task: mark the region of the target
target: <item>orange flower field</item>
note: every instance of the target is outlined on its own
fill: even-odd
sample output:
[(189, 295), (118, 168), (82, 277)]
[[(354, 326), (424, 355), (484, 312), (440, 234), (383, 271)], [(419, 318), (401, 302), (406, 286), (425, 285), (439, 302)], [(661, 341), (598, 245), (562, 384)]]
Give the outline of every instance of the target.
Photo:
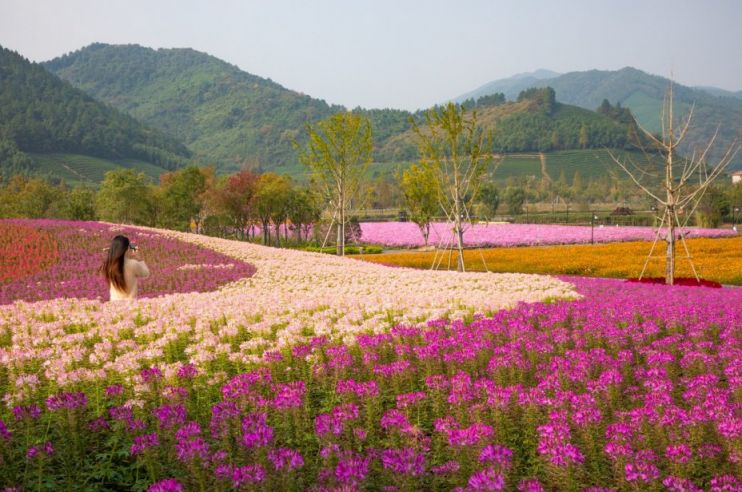
[[(639, 276), (652, 242), (627, 242), (595, 245), (571, 245), (510, 248), (474, 249), (465, 251), (466, 270), (479, 271), (580, 275), (599, 277), (630, 278)], [(742, 285), (742, 237), (713, 239), (702, 238), (686, 240), (699, 274), (702, 278), (717, 281), (723, 284)], [(415, 268), (430, 268), (436, 256), (436, 252), (403, 252), (391, 254), (355, 256), (366, 261)], [(654, 277), (664, 277), (664, 262), (665, 242), (658, 243), (645, 276)], [(678, 243), (677, 276), (693, 277), (682, 243)], [(445, 254), (438, 268), (449, 269), (449, 252)], [(455, 252), (450, 257), (450, 268), (455, 269)], [(441, 252), (437, 252), (437, 259), (441, 260)]]

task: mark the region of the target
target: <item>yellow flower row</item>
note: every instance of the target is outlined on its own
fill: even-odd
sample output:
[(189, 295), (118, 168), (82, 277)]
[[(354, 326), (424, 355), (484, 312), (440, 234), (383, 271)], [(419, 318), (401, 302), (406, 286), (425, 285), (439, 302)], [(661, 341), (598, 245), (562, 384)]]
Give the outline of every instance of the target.
[[(652, 242), (626, 242), (591, 245), (573, 245), (483, 249), (465, 250), (465, 263), (468, 271), (481, 271), (577, 275), (601, 277), (630, 278), (638, 277), (651, 247)], [(687, 245), (698, 273), (702, 278), (727, 284), (742, 285), (742, 237), (715, 239), (688, 239)], [(456, 269), (455, 252), (413, 252), (389, 254), (358, 256), (367, 261), (416, 268), (430, 269), (435, 260), (439, 269)], [(664, 277), (666, 243), (658, 242), (653, 255), (649, 262), (645, 276), (652, 277)], [(677, 245), (676, 277), (694, 277), (683, 245), (680, 241)]]

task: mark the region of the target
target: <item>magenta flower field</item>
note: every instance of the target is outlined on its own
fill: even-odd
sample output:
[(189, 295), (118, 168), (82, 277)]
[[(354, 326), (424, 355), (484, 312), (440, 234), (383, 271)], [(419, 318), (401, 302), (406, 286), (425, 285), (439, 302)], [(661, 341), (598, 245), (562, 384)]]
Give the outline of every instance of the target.
[[(499, 247), (591, 243), (591, 226), (523, 224), (504, 224), (498, 223), (466, 225), (464, 236), (465, 246), (483, 246)], [(363, 243), (402, 248), (419, 247), (424, 246), (424, 238), (418, 226), (412, 222), (361, 222), (362, 235), (361, 239)], [(605, 226), (596, 225), (592, 231), (595, 243), (646, 240), (653, 240), (657, 230), (651, 227)], [(450, 247), (455, 244), (451, 223), (432, 223), (428, 245), (440, 247)], [(685, 237), (725, 237), (735, 235), (734, 231), (722, 229), (682, 228)]]
[(150, 267), (152, 278), (140, 280), (139, 297), (153, 297), (169, 293), (207, 291), (232, 281), (251, 276), (255, 271), (254, 266), (208, 249), (135, 228), (115, 226), (92, 222), (74, 222), (54, 220), (0, 220), (0, 227), (22, 231), (24, 242), (15, 241), (0, 245), (0, 253), (8, 257), (21, 245), (33, 244), (36, 249), (49, 250), (45, 257), (52, 256), (53, 262), (44, 262), (34, 253), (7, 259), (14, 264), (3, 265), (2, 270), (15, 273), (4, 282), (0, 281), (0, 305), (18, 300), (33, 301), (65, 297), (95, 299), (108, 299), (108, 286), (98, 270), (105, 256), (105, 250), (115, 235), (122, 234), (139, 246)]
[[(161, 233), (169, 239), (202, 244), (235, 258), (253, 258), (258, 270), (248, 281), (213, 293), (180, 294), (141, 301), (125, 309), (94, 301), (55, 300), (0, 306), (0, 389), (5, 404), (0, 410), (0, 486), (12, 490), (211, 490), (550, 491), (742, 491), (742, 290), (636, 284), (615, 280), (418, 271), (382, 267), (345, 259), (173, 233)], [(464, 286), (476, 297), (480, 311), (415, 312), (414, 317), (402, 315), (429, 298), (455, 307), (458, 298), (436, 297)], [(508, 296), (502, 282), (513, 292), (551, 294), (483, 312), (487, 296)], [(358, 331), (342, 309), (362, 318), (375, 304), (386, 305), (387, 319), (374, 317)], [(344, 287), (335, 300), (324, 296), (326, 282)], [(386, 274), (392, 298), (376, 292)], [(580, 298), (558, 289), (563, 285), (575, 286)], [(329, 311), (328, 318), (304, 314)]]

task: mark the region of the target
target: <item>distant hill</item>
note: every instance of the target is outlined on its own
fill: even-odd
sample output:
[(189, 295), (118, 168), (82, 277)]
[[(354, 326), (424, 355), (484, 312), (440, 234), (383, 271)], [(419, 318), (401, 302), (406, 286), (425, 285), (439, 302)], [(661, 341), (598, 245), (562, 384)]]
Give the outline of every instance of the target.
[(717, 87), (709, 86), (695, 86), (694, 89), (702, 90), (712, 95), (722, 97), (732, 97), (742, 99), (742, 90), (735, 92), (722, 89)]
[(130, 116), (99, 102), (51, 74), (40, 65), (32, 63), (13, 51), (0, 47), (0, 174), (37, 173), (59, 177), (69, 176), (69, 171), (58, 161), (54, 161), (53, 155), (67, 154), (93, 158), (107, 162), (111, 167), (128, 160), (130, 167), (147, 168), (152, 175), (154, 169), (174, 169), (186, 163), (191, 154), (183, 144), (159, 131), (145, 126)]
[[(640, 123), (651, 131), (659, 131), (663, 98), (669, 83), (668, 79), (652, 75), (630, 67), (615, 71), (597, 71), (573, 72), (550, 78), (535, 80), (524, 78), (520, 81), (512, 78), (493, 82), (455, 99), (459, 100), (487, 95), (489, 91), (502, 92), (509, 99), (515, 99), (519, 92), (529, 87), (553, 87), (558, 101), (590, 109), (596, 109), (605, 98), (613, 104), (619, 104), (630, 109)], [(689, 134), (685, 150), (690, 151), (693, 147), (706, 144), (719, 126), (720, 132), (713, 157), (719, 157), (735, 139), (742, 136), (742, 100), (733, 93), (734, 97), (725, 94), (713, 95), (705, 89), (695, 89), (674, 83), (675, 107), (676, 114), (684, 114), (695, 103), (693, 129)], [(742, 168), (742, 154), (738, 156), (732, 167)]]
[(508, 78), (490, 82), (472, 91), (456, 97), (453, 101), (459, 103), (472, 99), (476, 100), (481, 97), (497, 93), (503, 93), (509, 100), (515, 100), (519, 93), (526, 88), (542, 86), (539, 81), (553, 79), (561, 74), (545, 69), (540, 69), (532, 72), (517, 74)]
[(203, 161), (216, 164), (221, 171), (237, 171), (246, 161), (276, 170), (297, 161), (291, 142), (302, 137), (304, 125), (344, 109), (284, 88), (271, 80), (252, 75), (212, 56), (189, 49), (152, 49), (134, 45), (95, 44), (45, 63), (46, 68), (97, 99), (104, 101), (181, 140)]
[[(88, 93), (184, 141), (200, 160), (215, 164), (223, 172), (234, 171), (247, 162), (262, 169), (298, 175), (305, 172), (297, 160), (293, 142), (303, 143), (306, 135), (305, 124), (348, 109), (286, 89), (269, 80), (245, 72), (212, 56), (189, 49), (152, 49), (134, 45), (115, 45), (95, 44), (45, 63), (46, 68)], [(466, 106), (476, 107), (485, 130), (492, 130), (497, 151), (520, 152), (559, 150), (625, 144), (627, 129), (626, 123), (571, 106), (557, 104), (548, 111), (542, 111), (532, 102), (502, 104), (496, 97), (469, 101)], [(423, 123), (423, 114), (391, 109), (369, 109), (357, 108), (352, 111), (368, 116), (372, 124), (375, 144), (374, 160), (380, 163), (409, 161), (417, 157), (417, 148), (410, 122), (411, 118)], [(534, 74), (521, 74), (520, 79), (553, 76), (554, 72), (540, 71)], [(587, 135), (587, 142), (580, 143), (580, 131)]]

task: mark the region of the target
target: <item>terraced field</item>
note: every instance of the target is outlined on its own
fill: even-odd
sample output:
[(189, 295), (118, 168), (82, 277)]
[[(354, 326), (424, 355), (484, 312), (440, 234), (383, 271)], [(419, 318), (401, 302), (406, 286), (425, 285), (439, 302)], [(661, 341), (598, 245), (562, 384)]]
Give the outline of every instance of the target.
[(146, 162), (133, 159), (125, 159), (114, 161), (84, 155), (56, 153), (52, 154), (30, 154), (37, 167), (36, 172), (41, 175), (53, 176), (64, 180), (70, 184), (94, 184), (102, 181), (106, 172), (123, 167), (130, 168), (143, 172), (154, 180), (158, 180), (161, 173), (166, 172), (165, 169)]

